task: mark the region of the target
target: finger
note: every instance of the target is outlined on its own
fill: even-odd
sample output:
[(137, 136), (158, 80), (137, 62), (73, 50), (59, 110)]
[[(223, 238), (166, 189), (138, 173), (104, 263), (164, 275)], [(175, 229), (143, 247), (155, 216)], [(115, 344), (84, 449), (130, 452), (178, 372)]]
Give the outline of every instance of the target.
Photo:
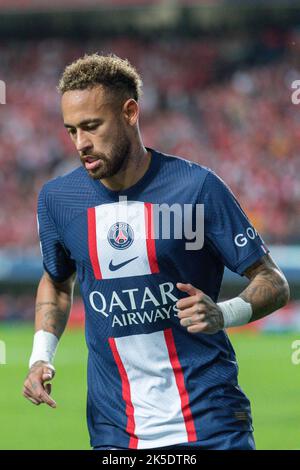
[(48, 381), (53, 379), (55, 375), (55, 369), (51, 367), (47, 366), (43, 368), (43, 372), (42, 377), (43, 382)]
[(39, 402), (36, 400), (28, 396), (26, 396), (27, 401), (28, 400), (37, 406), (38, 406), (42, 403), (40, 402)]
[(24, 389), (23, 394), (23, 396), (34, 404), (38, 406), (39, 405), (41, 404), (41, 401), (37, 400), (34, 398), (29, 395), (31, 394), (28, 394)]
[(177, 314), (180, 319), (190, 317), (197, 314), (204, 314), (206, 311), (206, 307), (203, 305), (193, 305), (192, 307), (181, 310), (179, 310)]
[(35, 398), (35, 399), (37, 398), (33, 396), (33, 392), (34, 394), (33, 390), (25, 385), (24, 384), (23, 393), (25, 393), (33, 398)]
[(37, 406), (38, 406), (42, 403), (40, 402), (39, 402), (36, 400), (30, 397), (26, 397), (28, 400)]
[(52, 408), (56, 408), (57, 406), (56, 402), (50, 397), (46, 391), (44, 391), (39, 394), (39, 398), (45, 403)]
[(181, 320), (180, 321), (181, 326), (185, 327), (189, 327), (193, 325), (199, 325), (199, 323), (203, 323), (205, 316), (204, 314), (193, 314), (195, 315), (191, 316), (185, 318)]
[(177, 308), (182, 310), (191, 307), (198, 302), (198, 300), (197, 295), (196, 295), (188, 297), (184, 298), (183, 298), (177, 301), (176, 306)]
[(194, 295), (199, 291), (193, 285), (189, 283), (187, 284), (178, 282), (176, 285), (178, 289), (189, 294), (190, 295)]
[(56, 402), (51, 398), (47, 392), (48, 391), (42, 390), (44, 391), (40, 392), (39, 397), (42, 401), (52, 408), (56, 408)]
[(47, 382), (51, 380), (52, 380), (53, 376), (48, 371), (47, 373), (43, 373), (42, 378), (42, 382)]
[(201, 303), (205, 301), (205, 295), (202, 291), (198, 291), (197, 294), (193, 295), (190, 297), (186, 297), (183, 299), (179, 299), (176, 303), (176, 307), (182, 310), (186, 308), (192, 307), (193, 305)]
[(189, 326), (187, 329), (188, 332), (193, 334), (198, 333), (208, 333), (207, 329), (208, 327), (208, 323), (206, 322), (202, 322), (196, 325)]
[(36, 399), (38, 399), (53, 408), (56, 408), (56, 403), (47, 393), (44, 389), (42, 385), (38, 382), (32, 382), (32, 387), (33, 393), (30, 394)]

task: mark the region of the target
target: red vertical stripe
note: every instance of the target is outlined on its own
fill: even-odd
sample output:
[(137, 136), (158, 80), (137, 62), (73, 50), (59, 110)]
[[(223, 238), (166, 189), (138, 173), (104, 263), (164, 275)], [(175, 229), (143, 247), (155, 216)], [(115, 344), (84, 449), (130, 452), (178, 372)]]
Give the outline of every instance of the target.
[(123, 364), (116, 345), (114, 338), (109, 338), (109, 344), (120, 374), (122, 385), (122, 395), (126, 405), (125, 411), (127, 416), (127, 421), (126, 432), (130, 435), (129, 448), (137, 449), (138, 443), (138, 437), (134, 434), (135, 430), (134, 407), (131, 398), (130, 386), (126, 371)]
[(153, 212), (153, 205), (150, 203), (144, 203), (145, 207), (145, 218), (146, 236), (146, 240), (147, 252), (150, 269), (152, 274), (159, 272), (159, 268), (156, 255), (155, 239), (154, 235)]
[(185, 386), (184, 377), (180, 362), (178, 357), (174, 340), (172, 329), (164, 330), (165, 339), (169, 354), (171, 364), (174, 372), (175, 378), (181, 401), (181, 407), (184, 419), (189, 442), (197, 441), (197, 436), (196, 432), (193, 418), (190, 407), (189, 400), (189, 396), (187, 390)]
[(96, 279), (102, 279), (102, 276), (98, 257), (97, 246), (96, 223), (96, 212), (95, 208), (88, 208), (88, 243), (90, 260), (92, 265), (93, 271)]

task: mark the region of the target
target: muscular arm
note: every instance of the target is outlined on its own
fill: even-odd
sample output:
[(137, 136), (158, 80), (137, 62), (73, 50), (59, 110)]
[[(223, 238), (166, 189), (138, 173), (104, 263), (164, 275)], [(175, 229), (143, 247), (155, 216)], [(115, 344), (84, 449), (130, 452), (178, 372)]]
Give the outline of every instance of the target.
[(44, 273), (39, 284), (36, 297), (35, 330), (44, 330), (51, 333), (60, 338), (64, 330), (67, 323), (72, 303), (75, 280), (75, 274), (63, 283), (54, 282), (47, 273)]
[[(75, 280), (75, 275), (71, 276), (68, 280), (62, 283), (58, 283), (52, 280), (48, 274), (45, 272), (40, 281), (37, 292), (35, 326), (36, 331), (43, 330), (54, 335), (59, 339), (63, 332), (67, 323), (71, 307)], [(52, 366), (48, 363), (38, 359), (31, 367), (25, 380), (23, 390), (23, 396), (36, 405), (44, 403), (55, 409), (57, 403), (50, 397), (51, 389), (51, 384), (47, 382), (53, 378), (55, 372)]]
[(266, 255), (244, 272), (244, 275), (251, 281), (246, 288), (239, 296), (240, 297), (247, 302), (251, 303), (253, 313), (250, 322), (255, 321), (273, 312), (282, 307), (288, 302), (290, 295), (289, 285), (283, 273), (271, 257), (270, 255)]
[[(247, 287), (239, 296), (246, 302), (250, 303), (253, 312), (249, 322), (255, 321), (269, 314), (282, 307), (288, 302), (290, 294), (288, 284), (285, 277), (270, 255), (265, 255), (256, 263), (246, 270), (244, 274), (250, 281)], [(190, 296), (177, 301), (178, 315), (182, 326), (186, 327), (188, 332), (193, 333), (202, 333), (213, 334), (224, 328), (224, 319), (222, 311), (219, 305), (203, 292), (190, 284), (177, 283), (177, 288)]]

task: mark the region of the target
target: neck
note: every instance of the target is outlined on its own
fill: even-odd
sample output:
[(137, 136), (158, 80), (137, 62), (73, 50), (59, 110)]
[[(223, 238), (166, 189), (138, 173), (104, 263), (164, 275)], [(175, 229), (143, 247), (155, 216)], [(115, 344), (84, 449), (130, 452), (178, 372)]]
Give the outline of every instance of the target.
[(130, 153), (123, 166), (121, 170), (116, 174), (111, 177), (101, 179), (101, 183), (105, 185), (109, 189), (115, 191), (121, 191), (126, 189), (132, 186), (140, 180), (144, 175), (148, 169), (151, 161), (151, 152), (146, 149), (143, 144), (141, 140), (135, 143), (137, 144), (132, 146)]

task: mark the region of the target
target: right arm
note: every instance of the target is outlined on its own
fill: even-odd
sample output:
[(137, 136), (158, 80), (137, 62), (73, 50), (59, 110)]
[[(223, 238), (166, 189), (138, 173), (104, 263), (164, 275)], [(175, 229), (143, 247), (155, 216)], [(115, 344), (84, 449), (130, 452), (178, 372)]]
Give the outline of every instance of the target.
[(67, 323), (72, 303), (75, 278), (75, 274), (65, 281), (61, 283), (56, 282), (45, 272), (40, 281), (37, 292), (36, 301), (35, 331), (42, 330), (54, 334), (59, 340), (63, 332)]
[[(75, 280), (75, 274), (65, 281), (60, 283), (56, 282), (45, 272), (40, 281), (37, 292), (36, 300), (35, 331), (44, 331), (53, 335), (59, 340), (67, 324), (72, 303)], [(45, 403), (52, 407), (56, 407), (55, 401), (50, 397), (51, 385), (45, 383), (53, 378), (55, 372), (53, 367), (49, 362), (42, 360), (38, 360), (32, 364), (24, 383), (23, 395), (32, 402), (37, 405)]]

